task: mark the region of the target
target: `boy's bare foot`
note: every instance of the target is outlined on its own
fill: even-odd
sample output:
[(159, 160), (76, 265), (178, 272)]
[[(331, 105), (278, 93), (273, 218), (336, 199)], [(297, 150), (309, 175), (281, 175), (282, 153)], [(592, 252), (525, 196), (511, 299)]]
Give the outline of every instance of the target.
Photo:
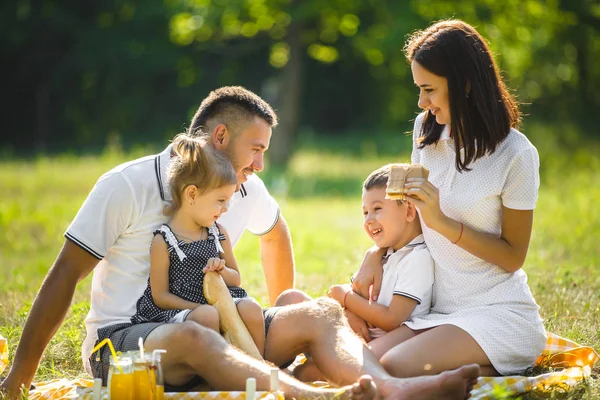
[(461, 400), (470, 398), (470, 393), (480, 374), (480, 369), (478, 365), (472, 364), (451, 371), (447, 371), (438, 375), (409, 378), (395, 378), (379, 384), (380, 395), (385, 399), (402, 400), (406, 399), (423, 400), (432, 400), (436, 399), (453, 400)]

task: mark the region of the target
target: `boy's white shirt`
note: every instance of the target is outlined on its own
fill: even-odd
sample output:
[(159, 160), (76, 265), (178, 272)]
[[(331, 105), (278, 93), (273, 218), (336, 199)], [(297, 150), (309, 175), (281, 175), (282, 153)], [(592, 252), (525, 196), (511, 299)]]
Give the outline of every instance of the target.
[[(424, 241), (423, 234), (416, 237), (407, 245), (396, 251), (389, 247), (386, 255), (387, 259), (383, 267), (382, 286), (376, 303), (386, 306), (390, 305), (394, 295), (401, 295), (416, 300), (418, 304), (412, 312), (411, 317), (429, 314), (432, 300), (432, 287), (434, 280), (434, 262)], [(369, 328), (372, 339), (381, 336), (387, 332), (375, 326), (375, 328)]]
[[(162, 153), (134, 160), (118, 166), (100, 177), (65, 233), (66, 237), (100, 260), (93, 273), (91, 292), (91, 307), (85, 321), (87, 335), (82, 346), (82, 358), (86, 369), (90, 374), (89, 357), (96, 341), (98, 328), (119, 323), (127, 323), (135, 312), (136, 302), (145, 289), (149, 275), (150, 247), (154, 231), (169, 219), (163, 215), (164, 208), (172, 198), (166, 184), (168, 167), (170, 162), (171, 146), (168, 146)], [(246, 229), (258, 236), (270, 231), (278, 221), (279, 211), (277, 203), (268, 192), (262, 181), (252, 174), (231, 200), (229, 210), (217, 221), (227, 229), (233, 247)]]

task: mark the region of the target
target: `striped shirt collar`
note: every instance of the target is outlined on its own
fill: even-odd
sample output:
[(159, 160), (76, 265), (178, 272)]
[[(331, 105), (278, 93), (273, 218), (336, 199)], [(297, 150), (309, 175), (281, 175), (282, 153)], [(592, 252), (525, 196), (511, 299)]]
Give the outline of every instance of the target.
[(168, 181), (168, 177), (167, 175), (171, 157), (172, 147), (171, 143), (165, 150), (158, 154), (155, 158), (155, 170), (159, 188), (160, 193), (162, 201), (172, 201), (172, 198)]
[(423, 235), (424, 234), (419, 234), (412, 240), (406, 245), (402, 248), (396, 251), (391, 247), (389, 247), (385, 256), (385, 258), (386, 258), (398, 252), (403, 252), (409, 250), (411, 250), (420, 245), (426, 244), (425, 243)]
[[(160, 153), (155, 158), (155, 169), (160, 193), (162, 201), (172, 201), (172, 197), (168, 180), (168, 170), (171, 160), (172, 144), (170, 144)], [(232, 200), (236, 201), (240, 198), (244, 198), (248, 195), (246, 187), (242, 183), (239, 189), (234, 196)]]

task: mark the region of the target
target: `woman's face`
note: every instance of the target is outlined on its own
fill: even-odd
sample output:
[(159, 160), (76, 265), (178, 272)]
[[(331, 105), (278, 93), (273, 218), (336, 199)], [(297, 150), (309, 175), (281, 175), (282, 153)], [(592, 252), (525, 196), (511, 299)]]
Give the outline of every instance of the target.
[(430, 111), (436, 118), (437, 123), (441, 125), (449, 125), (451, 120), (448, 90), (448, 83), (446, 78), (433, 74), (414, 60), (411, 64), (411, 68), (414, 82), (420, 89), (418, 105), (421, 109)]

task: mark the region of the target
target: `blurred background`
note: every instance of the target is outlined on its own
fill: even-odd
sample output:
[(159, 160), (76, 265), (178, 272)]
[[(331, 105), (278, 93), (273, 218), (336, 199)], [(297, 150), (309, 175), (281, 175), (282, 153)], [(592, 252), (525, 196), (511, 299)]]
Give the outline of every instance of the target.
[[(278, 201), (292, 233), (296, 263), (296, 286), (314, 296), (324, 295), (331, 284), (345, 282), (357, 268), (370, 242), (362, 230), (360, 184), (371, 171), (389, 162), (410, 160), (412, 121), (417, 114), (418, 93), (402, 50), (408, 34), (443, 18), (460, 18), (475, 26), (489, 42), (508, 85), (518, 97), (525, 115), (522, 130), (539, 150), (541, 183), (528, 259), (525, 268), (547, 330), (600, 350), (600, 65), (600, 0), (164, 0), (97, 0), (93, 1), (5, 0), (0, 3), (1, 78), (0, 191), (0, 334), (8, 338), (11, 358), (36, 293), (63, 243), (63, 234), (98, 177), (119, 163), (162, 150), (169, 139), (185, 129), (200, 102), (211, 90), (226, 85), (242, 85), (261, 95), (275, 107), (281, 119), (267, 153), (267, 167), (261, 176)], [(36, 380), (83, 376), (79, 354), (85, 332), (82, 322), (89, 309), (90, 278), (78, 285), (70, 312), (45, 353)], [(268, 302), (257, 239), (246, 234), (235, 249), (246, 289), (265, 306)], [(600, 366), (585, 385), (561, 398), (554, 392), (543, 397), (528, 396), (523, 399), (600, 399)]]
[(0, 149), (5, 157), (40, 154), (96, 152), (108, 146), (121, 146), (126, 149), (141, 145), (156, 144), (158, 148), (186, 127), (197, 106), (210, 90), (225, 85), (244, 85), (272, 103), (281, 117), (269, 154), (271, 164), (284, 165), (293, 154), (292, 149), (322, 140), (342, 140), (347, 149), (386, 151), (386, 135), (407, 132), (417, 111), (417, 92), (402, 51), (407, 34), (442, 18), (460, 18), (475, 26), (488, 39), (507, 82), (524, 104), (525, 122), (566, 130), (571, 141), (600, 136), (600, 3), (596, 0), (463, 0), (459, 1), (319, 0), (98, 0), (91, 2), (44, 0), (7, 0), (0, 5), (0, 25), (2, 93)]

